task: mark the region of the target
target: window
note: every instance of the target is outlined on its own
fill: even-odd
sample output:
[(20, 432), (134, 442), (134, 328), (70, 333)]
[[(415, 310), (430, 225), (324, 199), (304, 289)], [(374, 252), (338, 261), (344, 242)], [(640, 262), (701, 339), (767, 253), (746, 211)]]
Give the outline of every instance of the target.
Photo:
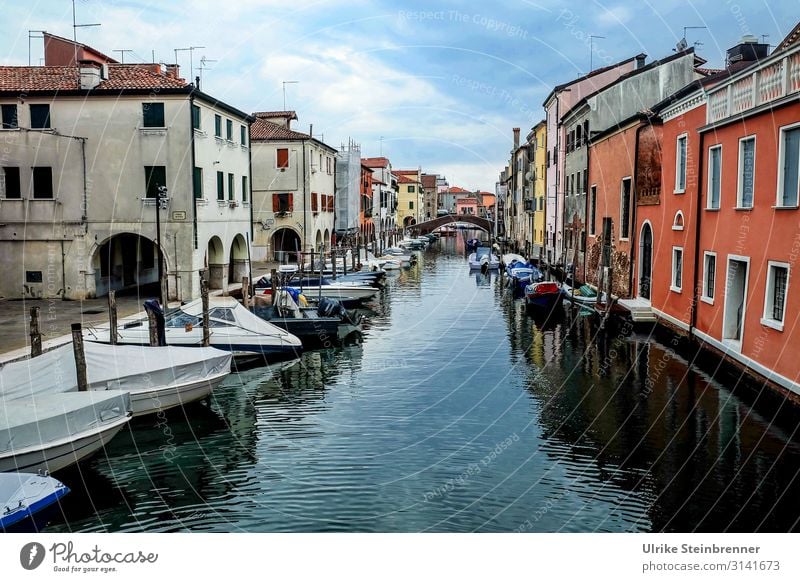
[(4, 167), (3, 172), (0, 176), (0, 192), (5, 199), (17, 199), (21, 198), (20, 170), (19, 167)]
[(714, 146), (709, 149), (709, 166), (708, 189), (707, 209), (720, 209), (721, 171), (721, 146)]
[(32, 191), (34, 199), (53, 199), (53, 192), (52, 167), (34, 167), (32, 170), (32, 176), (33, 184)]
[(319, 208), (318, 199), (318, 193), (316, 192), (312, 192), (311, 195), (311, 208), (312, 212), (318, 212)]
[(591, 186), (590, 195), (591, 198), (590, 203), (589, 230), (590, 235), (596, 235), (595, 221), (596, 222), (597, 189), (596, 185)]
[(287, 148), (279, 148), (276, 152), (276, 168), (289, 168), (289, 152)]
[(30, 104), (30, 114), (31, 118), (30, 127), (33, 129), (48, 129), (51, 127), (50, 116), (50, 104)]
[(146, 198), (157, 198), (158, 186), (166, 186), (166, 171), (164, 166), (145, 166), (144, 168), (146, 187)]
[(409, 210), (413, 210), (414, 208), (414, 203), (413, 201), (409, 201)]
[(246, 176), (242, 176), (242, 199), (243, 203), (247, 203), (248, 201), (248, 177)]
[(702, 290), (702, 294), (701, 299), (706, 302), (712, 304), (715, 296), (716, 261), (716, 253), (706, 251), (704, 254), (704, 266)]
[(631, 193), (631, 178), (626, 178), (622, 180), (621, 195), (621, 210), (620, 233), (620, 239), (629, 239), (630, 223)]
[(142, 103), (143, 119), (143, 127), (150, 127), (161, 128), (165, 127), (164, 108), (164, 103)]
[(193, 129), (197, 130), (201, 130), (201, 110), (199, 106), (192, 104), (192, 125)]
[(203, 196), (203, 169), (195, 166), (193, 175), (193, 179), (194, 199), (201, 199)]
[(282, 212), (293, 212), (293, 193), (274, 193), (273, 196), (273, 212), (277, 213)]
[(2, 111), (2, 129), (15, 129), (18, 127), (17, 104), (3, 104), (0, 108)]
[(588, 186), (588, 169), (584, 169), (583, 172), (583, 176), (582, 191), (584, 194), (587, 190)]
[(227, 141), (233, 141), (233, 124), (232, 120), (226, 120), (226, 137)]
[(788, 284), (789, 265), (786, 263), (781, 263), (770, 261), (768, 267), (764, 313), (761, 323), (778, 330), (782, 331), (785, 318), (785, 313)]
[(217, 201), (221, 201), (225, 199), (224, 186), (224, 173), (220, 171), (217, 171)]
[(794, 207), (798, 205), (798, 188), (800, 184), (798, 169), (800, 165), (800, 127), (785, 130), (781, 130), (779, 190), (777, 206)]
[(242, 146), (246, 146), (247, 144), (247, 129), (245, 125), (241, 125), (240, 128), (240, 142)]
[(416, 191), (415, 186), (411, 185), (409, 185), (408, 188), (408, 193), (415, 193)]
[(228, 200), (234, 201), (235, 197), (235, 178), (233, 173), (228, 173)]
[(753, 204), (754, 184), (755, 137), (744, 138), (739, 141), (739, 169), (737, 197), (737, 208), (752, 208)]
[(683, 249), (679, 247), (673, 247), (672, 260), (672, 267), (671, 290), (677, 292), (681, 292), (682, 288), (683, 255)]
[(215, 115), (215, 137), (220, 138), (222, 137), (222, 119), (220, 115), (216, 114)]
[(685, 192), (686, 186), (687, 164), (687, 142), (688, 138), (685, 134), (677, 137), (676, 156), (676, 174), (675, 193), (681, 193)]

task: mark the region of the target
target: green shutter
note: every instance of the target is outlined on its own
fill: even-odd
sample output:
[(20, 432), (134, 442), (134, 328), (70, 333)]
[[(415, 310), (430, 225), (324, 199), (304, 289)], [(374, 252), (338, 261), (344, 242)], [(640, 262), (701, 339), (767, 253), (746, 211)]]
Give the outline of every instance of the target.
[(201, 199), (203, 196), (203, 175), (202, 168), (196, 167), (194, 169), (193, 181), (194, 195), (195, 199)]
[(217, 200), (225, 200), (224, 191), (224, 173), (218, 170), (217, 175)]

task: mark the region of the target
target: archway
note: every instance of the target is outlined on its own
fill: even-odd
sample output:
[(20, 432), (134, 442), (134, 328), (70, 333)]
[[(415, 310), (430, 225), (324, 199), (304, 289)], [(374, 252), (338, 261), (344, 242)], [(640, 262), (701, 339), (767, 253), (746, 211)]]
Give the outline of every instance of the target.
[(218, 236), (212, 236), (208, 243), (206, 254), (206, 266), (205, 273), (210, 289), (223, 289), (225, 284), (226, 266), (224, 256), (224, 248), (222, 242)]
[(284, 227), (276, 230), (271, 239), (271, 246), (273, 254), (273, 260), (282, 263), (292, 262), (297, 262), (298, 253), (301, 251), (301, 244), (299, 235), (291, 228)]
[(158, 274), (158, 258), (160, 254), (155, 243), (149, 239), (140, 235), (129, 233), (121, 233), (111, 237), (98, 246), (92, 258), (92, 265), (95, 275), (95, 296), (105, 296), (110, 291), (136, 290), (140, 294), (151, 294), (157, 297), (160, 293)]
[(652, 229), (649, 222), (646, 221), (642, 226), (640, 238), (639, 281), (639, 297), (646, 299), (651, 299), (652, 261), (653, 237)]
[(405, 228), (417, 223), (413, 216), (405, 216), (403, 220), (403, 227)]
[(322, 246), (323, 236), (321, 231), (317, 229), (315, 236), (315, 243), (314, 250), (316, 251), (320, 251)]
[(324, 232), (323, 241), (326, 250), (332, 248), (332, 244), (330, 231), (327, 228)]
[(230, 247), (228, 273), (228, 284), (241, 282), (244, 277), (249, 276), (249, 262), (247, 246), (244, 236), (237, 234), (234, 238)]

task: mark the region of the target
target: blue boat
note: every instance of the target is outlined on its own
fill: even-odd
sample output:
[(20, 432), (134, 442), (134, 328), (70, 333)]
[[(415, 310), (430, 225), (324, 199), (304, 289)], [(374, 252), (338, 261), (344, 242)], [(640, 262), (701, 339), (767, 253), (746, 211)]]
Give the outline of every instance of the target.
[(66, 495), (70, 490), (58, 480), (48, 476), (29, 473), (0, 473), (0, 532), (24, 532), (39, 531), (44, 527), (60, 499)]
[(478, 247), (481, 246), (481, 242), (478, 238), (473, 238), (467, 240), (465, 244), (466, 246), (466, 252), (469, 253), (475, 252)]
[(529, 284), (525, 289), (525, 303), (527, 308), (545, 313), (549, 313), (554, 309), (560, 306), (564, 297), (558, 284), (554, 282), (547, 281), (545, 282), (538, 282)]

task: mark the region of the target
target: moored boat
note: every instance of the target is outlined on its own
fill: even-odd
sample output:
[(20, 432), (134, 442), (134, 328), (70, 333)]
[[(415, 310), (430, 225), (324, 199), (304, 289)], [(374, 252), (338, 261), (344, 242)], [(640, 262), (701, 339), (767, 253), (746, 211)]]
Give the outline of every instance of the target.
[(560, 305), (563, 298), (560, 287), (557, 283), (548, 281), (529, 284), (525, 289), (525, 303), (527, 308), (543, 311), (548, 313)]
[(498, 257), (492, 253), (490, 248), (481, 246), (477, 248), (475, 252), (469, 255), (468, 260), (469, 266), (471, 270), (498, 270), (500, 266), (500, 261)]
[(11, 473), (0, 473), (0, 532), (22, 532), (39, 531), (45, 526), (55, 507), (62, 498), (70, 492), (69, 488), (59, 481), (48, 475), (41, 474), (10, 472)]

